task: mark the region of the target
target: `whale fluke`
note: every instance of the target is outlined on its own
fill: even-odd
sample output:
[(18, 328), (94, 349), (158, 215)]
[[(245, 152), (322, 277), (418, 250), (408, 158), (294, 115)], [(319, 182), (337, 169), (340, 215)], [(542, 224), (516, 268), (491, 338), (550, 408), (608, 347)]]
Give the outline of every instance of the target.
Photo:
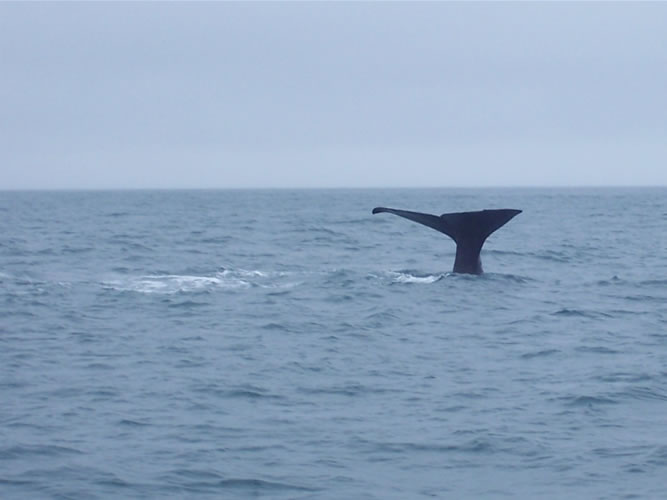
[(480, 253), (485, 240), (494, 232), (523, 211), (515, 209), (497, 209), (443, 214), (439, 216), (424, 213), (381, 207), (377, 207), (372, 210), (372, 214), (383, 213), (391, 213), (427, 226), (445, 234), (453, 239), (457, 243), (456, 257), (453, 269), (454, 273), (482, 274), (483, 270), (481, 262)]

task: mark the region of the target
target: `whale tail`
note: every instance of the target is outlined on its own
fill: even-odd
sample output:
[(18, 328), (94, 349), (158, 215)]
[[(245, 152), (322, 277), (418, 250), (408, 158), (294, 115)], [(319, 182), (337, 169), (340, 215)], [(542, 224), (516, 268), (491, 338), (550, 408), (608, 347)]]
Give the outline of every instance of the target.
[(438, 216), (430, 214), (380, 207), (375, 207), (371, 213), (391, 213), (396, 215), (430, 227), (451, 237), (457, 243), (456, 257), (453, 272), (458, 273), (481, 274), (483, 271), (481, 263), (480, 253), (485, 240), (494, 232), (523, 211), (514, 209), (498, 209), (469, 212), (449, 213)]

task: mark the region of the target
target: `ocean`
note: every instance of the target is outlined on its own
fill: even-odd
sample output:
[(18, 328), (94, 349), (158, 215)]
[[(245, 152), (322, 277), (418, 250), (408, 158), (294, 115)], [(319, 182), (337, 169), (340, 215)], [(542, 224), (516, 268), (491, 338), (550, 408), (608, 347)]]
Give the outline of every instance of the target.
[[(559, 499), (665, 498), (667, 494), (667, 188), (579, 189), (400, 189), (0, 192), (0, 499), (209, 498), (356, 499), (470, 498)], [(486, 274), (479, 276), (451, 274), (456, 244), (436, 231), (388, 214), (370, 215), (376, 205), (435, 213), (514, 207), (524, 211), (488, 239), (481, 254)]]

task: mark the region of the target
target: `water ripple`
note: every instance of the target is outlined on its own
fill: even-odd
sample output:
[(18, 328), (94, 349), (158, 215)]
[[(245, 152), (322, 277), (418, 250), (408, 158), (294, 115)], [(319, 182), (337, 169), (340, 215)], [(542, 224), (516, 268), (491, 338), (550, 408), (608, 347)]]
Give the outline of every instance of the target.
[[(448, 496), (454, 498), (663, 498), (667, 449), (664, 420), (667, 376), (667, 263), (655, 242), (662, 222), (645, 214), (667, 213), (665, 190), (402, 190), (1, 193), (0, 248), (0, 498), (215, 498), (388, 499)], [(488, 241), (483, 258), (487, 274), (476, 276), (451, 273), (455, 244), (433, 231), (369, 215), (369, 207), (394, 201), (402, 206), (447, 211), (471, 207), (518, 206), (525, 214)]]

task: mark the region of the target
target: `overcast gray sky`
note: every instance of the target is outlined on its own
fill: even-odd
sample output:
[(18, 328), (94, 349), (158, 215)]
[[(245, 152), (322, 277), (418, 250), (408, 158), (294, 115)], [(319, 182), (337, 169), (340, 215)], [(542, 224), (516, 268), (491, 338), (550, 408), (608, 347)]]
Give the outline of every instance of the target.
[(0, 3), (0, 189), (29, 188), (357, 187), (580, 185), (667, 185), (667, 3), (312, 3)]

